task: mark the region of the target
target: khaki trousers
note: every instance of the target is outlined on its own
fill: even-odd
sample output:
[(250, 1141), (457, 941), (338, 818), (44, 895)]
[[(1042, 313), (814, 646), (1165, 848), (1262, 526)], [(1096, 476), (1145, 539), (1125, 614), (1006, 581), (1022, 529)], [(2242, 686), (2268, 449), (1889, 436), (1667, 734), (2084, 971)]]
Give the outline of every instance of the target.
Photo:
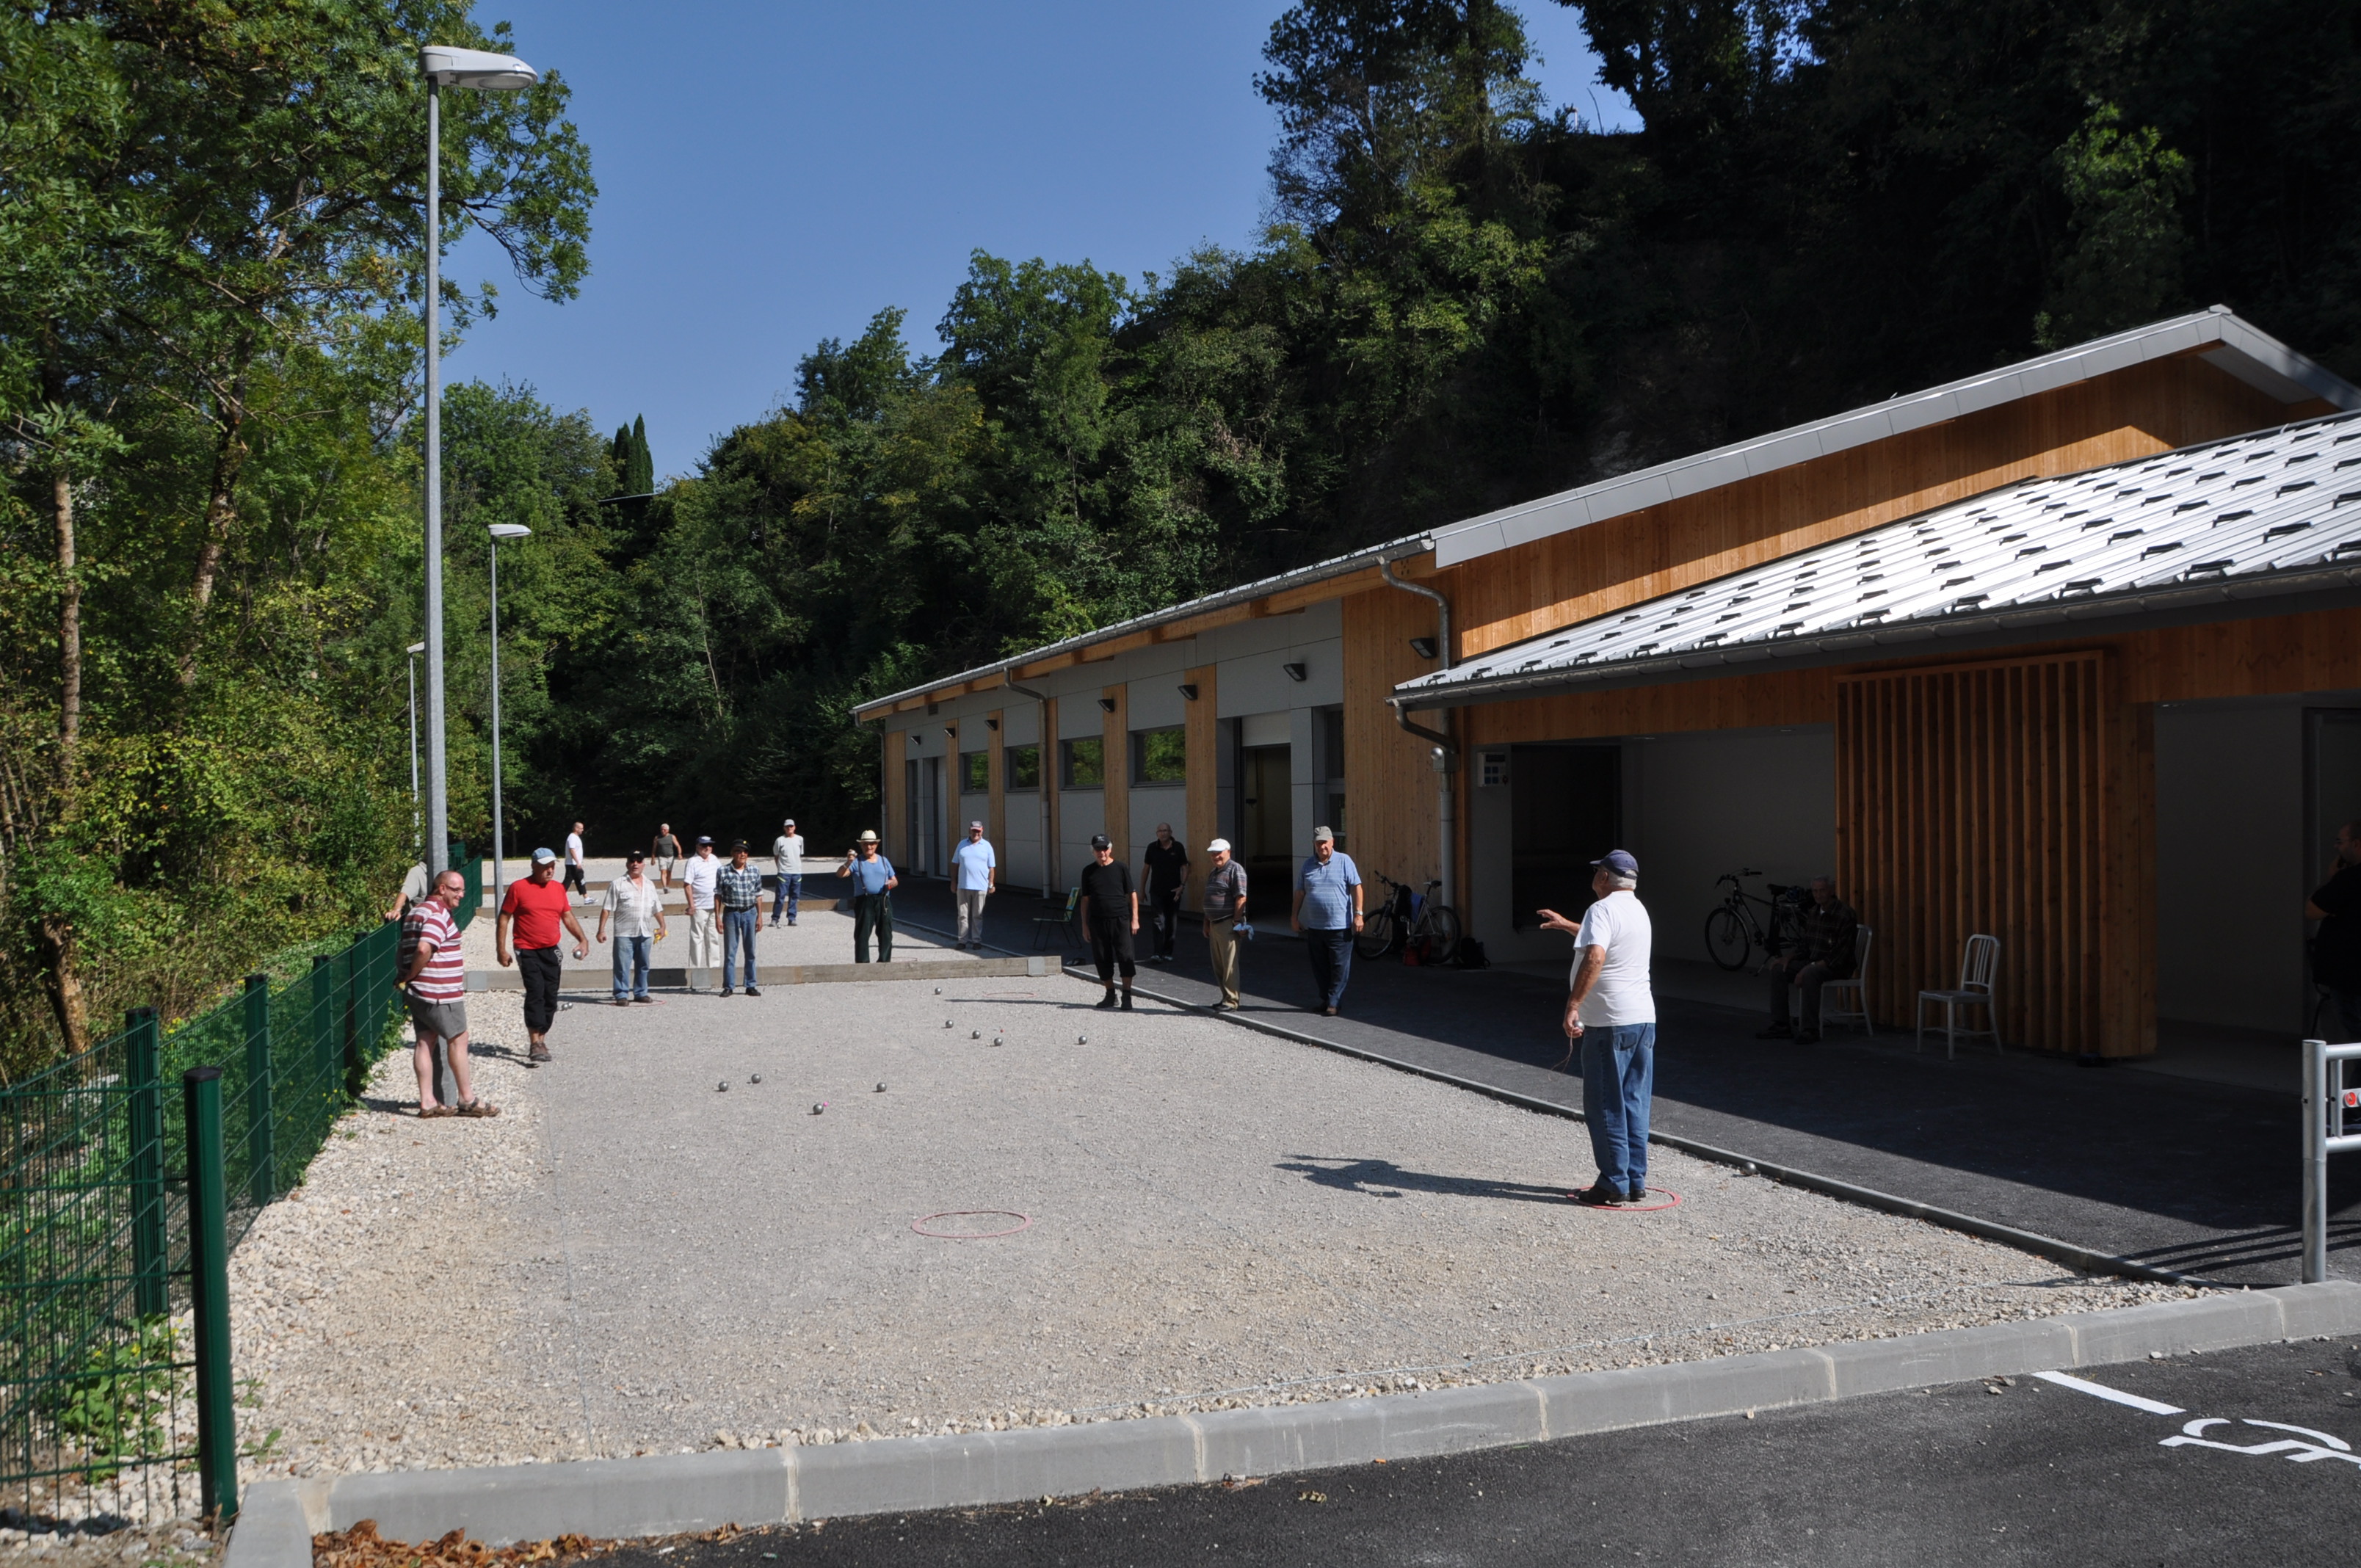
[(688, 936), (687, 967), (690, 971), (690, 982), (693, 986), (697, 979), (695, 971), (719, 969), (720, 962), (720, 941), (716, 908), (697, 909), (687, 910)]
[(1244, 940), (1233, 928), (1230, 919), (1208, 917), (1204, 923), (1213, 979), (1221, 990), (1224, 1002), (1234, 1007), (1241, 1005), (1239, 949)]

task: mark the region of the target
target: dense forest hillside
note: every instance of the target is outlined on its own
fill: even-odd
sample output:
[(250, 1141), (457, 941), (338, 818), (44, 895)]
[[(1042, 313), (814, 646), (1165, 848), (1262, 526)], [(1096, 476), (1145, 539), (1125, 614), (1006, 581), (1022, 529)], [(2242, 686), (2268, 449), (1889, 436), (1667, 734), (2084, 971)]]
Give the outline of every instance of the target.
[[(508, 818), (529, 839), (587, 818), (594, 845), (642, 837), (658, 815), (714, 833), (765, 831), (785, 808), (831, 842), (873, 810), (876, 740), (848, 722), (852, 703), (947, 670), (1356, 546), (2219, 301), (2348, 375), (2361, 375), (2361, 187), (2343, 170), (2342, 132), (2361, 115), (2361, 0), (1575, 0), (1610, 84), (1631, 95), (1644, 128), (1600, 135), (1535, 89), (1519, 12), (1491, 0), (1305, 0), (1273, 24), (1257, 86), (1275, 115), (1268, 229), (1247, 249), (1201, 251), (1146, 278), (982, 254), (932, 323), (885, 300), (864, 332), (803, 356), (787, 401), (719, 438), (693, 475), (657, 481), (639, 423), (609, 438), (520, 387), (453, 389), (446, 407), (455, 830), (480, 841), (485, 817), (482, 523), (527, 521), (535, 544), (502, 557)], [(401, 154), (421, 108), (406, 53), (419, 37), (479, 38), (452, 0), (225, 0), (203, 29), (154, 0), (57, 5), (4, 0), (0, 26), (0, 404), (8, 468), (0, 749), (5, 1037), (19, 1064), (127, 998), (195, 996), (277, 944), (365, 917), (408, 852), (404, 646), (418, 637), (413, 273), (420, 167)], [(461, 216), (500, 226), (525, 286), (563, 299), (588, 264), (589, 168), (555, 81), (517, 99), (456, 95), (451, 184)]]

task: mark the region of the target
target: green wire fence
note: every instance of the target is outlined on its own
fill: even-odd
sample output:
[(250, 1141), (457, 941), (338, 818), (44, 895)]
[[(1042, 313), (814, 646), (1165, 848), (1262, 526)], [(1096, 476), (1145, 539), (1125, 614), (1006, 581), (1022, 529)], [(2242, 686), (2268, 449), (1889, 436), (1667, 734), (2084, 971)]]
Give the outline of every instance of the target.
[[(400, 925), (388, 921), (275, 991), (265, 975), (249, 976), (242, 993), (179, 1025), (162, 1025), (152, 1009), (133, 1009), (120, 1033), (0, 1092), (0, 1492), (17, 1528), (75, 1520), (83, 1530), (200, 1513), (225, 1519), (236, 1512), (236, 1461), (225, 1258), (264, 1206), (296, 1186), (379, 1058), (399, 1040)], [(481, 905), (481, 862), (455, 854), (470, 884), (457, 918), (465, 926)]]

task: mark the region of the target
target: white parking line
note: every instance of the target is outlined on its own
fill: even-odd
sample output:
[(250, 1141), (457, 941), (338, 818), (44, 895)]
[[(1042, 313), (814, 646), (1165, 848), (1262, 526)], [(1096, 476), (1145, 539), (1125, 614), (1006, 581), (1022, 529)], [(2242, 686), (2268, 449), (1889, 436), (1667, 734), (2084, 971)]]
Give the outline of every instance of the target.
[(2181, 1409), (2055, 1371), (2042, 1371), (2033, 1375), (2048, 1382), (2152, 1414), (2168, 1416), (2184, 1413)]

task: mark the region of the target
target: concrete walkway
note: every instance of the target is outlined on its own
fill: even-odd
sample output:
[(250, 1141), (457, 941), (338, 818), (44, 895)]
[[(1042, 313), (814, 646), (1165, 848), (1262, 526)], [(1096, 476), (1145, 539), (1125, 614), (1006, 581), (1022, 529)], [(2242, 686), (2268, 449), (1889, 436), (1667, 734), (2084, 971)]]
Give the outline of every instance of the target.
[[(2095, 1071), (2022, 1051), (1914, 1052), (1909, 1035), (1834, 1038), (1816, 1047), (1752, 1039), (1764, 1016), (1722, 1001), (1690, 1001), (1661, 987), (1656, 1126), (1664, 1132), (2181, 1272), (2242, 1283), (2281, 1284), (2300, 1277), (2300, 1168), (2295, 1047), (2288, 1043), (2285, 1095), (2119, 1068)], [(1564, 979), (1502, 969), (1466, 972), (1356, 961), (1342, 1018), (1319, 1017), (1301, 944), (1268, 930), (1245, 954), (1246, 1009), (1298, 1033), (1579, 1110), (1582, 1091), (1558, 1026)], [(2361, 1280), (2361, 1159), (2332, 1164), (2331, 1273)], [(1179, 1001), (1203, 1006), (1215, 1000), (1201, 934), (1184, 928), (1174, 966), (1142, 965), (1140, 984)], [(1016, 894), (994, 900), (986, 914), (995, 943), (1030, 952), (1038, 899)], [(905, 925), (949, 921), (947, 884), (911, 879), (896, 897)]]

